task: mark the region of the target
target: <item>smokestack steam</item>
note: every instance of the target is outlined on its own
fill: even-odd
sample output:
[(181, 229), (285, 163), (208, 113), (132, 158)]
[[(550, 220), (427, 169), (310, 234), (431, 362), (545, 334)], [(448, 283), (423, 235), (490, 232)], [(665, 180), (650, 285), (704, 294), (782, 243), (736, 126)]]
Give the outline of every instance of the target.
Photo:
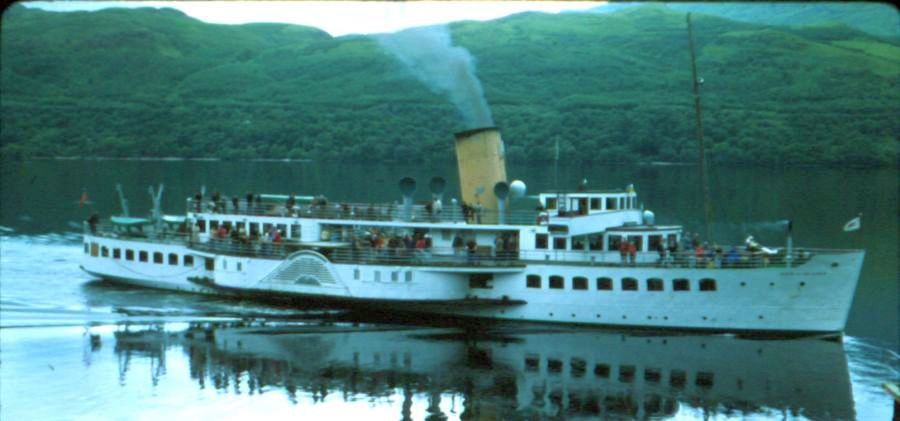
[(453, 45), (449, 29), (444, 25), (410, 29), (391, 34), (379, 35), (375, 37), (381, 47), (400, 61), (417, 78), (436, 93), (445, 94), (461, 113), (465, 124), (469, 127), (490, 127), (494, 125), (490, 109), (485, 98), (481, 84), (476, 76), (474, 59), (465, 48)]

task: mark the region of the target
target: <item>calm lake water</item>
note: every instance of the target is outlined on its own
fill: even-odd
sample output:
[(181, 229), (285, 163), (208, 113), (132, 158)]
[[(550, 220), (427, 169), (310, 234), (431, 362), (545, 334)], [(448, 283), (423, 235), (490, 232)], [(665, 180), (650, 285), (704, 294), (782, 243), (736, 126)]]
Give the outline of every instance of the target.
[[(81, 221), (95, 210), (105, 217), (120, 212), (114, 184), (122, 183), (133, 214), (145, 214), (150, 206), (149, 185), (165, 184), (163, 205), (167, 213), (183, 213), (185, 200), (203, 185), (226, 194), (263, 193), (326, 194), (331, 200), (361, 202), (398, 201), (396, 181), (407, 174), (419, 180), (418, 200), (425, 200), (427, 180), (436, 174), (446, 177), (451, 197), (456, 190), (455, 162), (376, 165), (265, 162), (53, 161), (2, 162), (0, 209), (0, 419), (74, 419), (245, 418), (264, 413), (270, 418), (331, 419), (395, 419), (672, 418), (686, 419), (731, 418), (890, 419), (893, 405), (879, 385), (898, 380), (898, 175), (896, 169), (870, 170), (718, 168), (712, 171), (715, 241), (735, 244), (751, 233), (765, 245), (782, 247), (786, 239), (779, 220), (793, 219), (795, 244), (807, 247), (867, 249), (866, 259), (844, 340), (738, 338), (730, 335), (682, 335), (514, 323), (451, 322), (401, 319), (387, 312), (372, 314), (317, 307), (304, 308), (120, 287), (95, 280), (79, 270)], [(645, 207), (654, 211), (660, 224), (684, 224), (689, 231), (702, 231), (702, 198), (694, 166), (560, 166), (559, 186), (570, 187), (587, 178), (589, 188), (620, 188), (633, 182)], [(511, 164), (509, 174), (528, 183), (529, 193), (555, 189), (553, 166)], [(843, 233), (842, 224), (862, 212), (863, 230)], [(79, 208), (82, 190), (90, 201)]]

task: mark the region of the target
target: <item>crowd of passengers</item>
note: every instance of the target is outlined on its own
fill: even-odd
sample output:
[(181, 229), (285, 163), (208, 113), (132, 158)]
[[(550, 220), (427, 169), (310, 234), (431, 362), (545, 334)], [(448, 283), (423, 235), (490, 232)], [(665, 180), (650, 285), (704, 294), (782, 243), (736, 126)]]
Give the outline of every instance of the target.
[[(730, 246), (727, 252), (717, 243), (701, 242), (697, 233), (684, 232), (680, 243), (673, 238), (669, 239), (667, 247), (660, 243), (652, 246), (659, 255), (657, 262), (658, 265), (669, 267), (729, 268), (757, 266), (767, 266), (771, 263), (783, 261), (785, 255), (781, 253), (772, 254), (763, 251), (763, 247), (750, 236), (742, 248), (735, 245)], [(638, 246), (633, 242), (623, 238), (619, 245), (619, 251), (622, 263), (634, 265)], [(809, 256), (800, 255), (801, 259)]]
[[(359, 206), (345, 203), (332, 203), (323, 195), (313, 198), (306, 207), (299, 204), (295, 195), (290, 195), (284, 203), (263, 202), (261, 195), (249, 192), (244, 196), (235, 196), (227, 197), (216, 192), (206, 201), (202, 193), (197, 192), (191, 201), (191, 209), (195, 212), (205, 212), (209, 213), (293, 217), (312, 217), (328, 219), (352, 219), (388, 221), (393, 219), (400, 207), (397, 203), (363, 205)], [(421, 213), (416, 216), (432, 221), (437, 221), (448, 217), (453, 219), (462, 217), (467, 223), (481, 223), (484, 211), (480, 204), (470, 205), (464, 202), (458, 203), (454, 198), (452, 215), (443, 215), (443, 206), (441, 200), (430, 200), (421, 207)]]
[[(360, 206), (343, 203), (330, 203), (326, 196), (321, 195), (314, 198), (305, 207), (298, 202), (295, 195), (288, 196), (287, 200), (283, 203), (263, 202), (261, 195), (248, 192), (244, 197), (236, 196), (227, 197), (215, 192), (207, 201), (199, 191), (193, 198), (190, 204), (192, 211), (209, 213), (293, 217), (310, 217), (334, 219), (392, 220), (400, 207), (395, 203), (381, 204), (371, 204)], [(426, 203), (423, 208), (426, 217), (433, 220), (441, 216), (442, 206), (440, 200), (434, 200)], [(461, 211), (468, 218), (475, 219), (474, 208), (464, 205)]]
[[(387, 259), (405, 259), (409, 258), (428, 259), (432, 258), (432, 238), (426, 231), (416, 231), (411, 234), (390, 234), (373, 227), (361, 236), (350, 239), (351, 245), (352, 258)], [(518, 255), (518, 242), (516, 236), (510, 234), (503, 233), (496, 235), (493, 247), (486, 245), (480, 245), (473, 239), (465, 241), (460, 234), (456, 234), (451, 243), (454, 260), (465, 260), (470, 263), (475, 263), (483, 261), (508, 261), (516, 259)], [(451, 256), (444, 256), (445, 259)]]

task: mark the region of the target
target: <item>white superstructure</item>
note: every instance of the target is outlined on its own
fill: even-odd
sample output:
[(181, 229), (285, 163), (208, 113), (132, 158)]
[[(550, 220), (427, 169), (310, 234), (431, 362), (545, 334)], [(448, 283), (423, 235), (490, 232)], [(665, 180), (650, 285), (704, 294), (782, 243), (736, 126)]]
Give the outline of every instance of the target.
[(766, 253), (752, 244), (699, 251), (683, 237), (682, 227), (654, 225), (653, 214), (642, 210), (633, 187), (615, 191), (583, 191), (538, 195), (538, 211), (507, 211), (501, 198), (499, 213), (441, 203), (440, 198), (427, 204), (392, 205), (329, 203), (325, 200), (268, 195), (234, 201), (189, 198), (186, 216), (152, 221), (130, 218), (113, 218), (112, 224), (85, 225), (83, 269), (96, 276), (142, 286), (203, 293), (325, 298), (352, 305), (380, 306), (386, 310), (548, 322), (727, 331), (769, 331), (791, 333), (835, 333), (843, 331), (864, 258), (864, 251), (795, 249)]

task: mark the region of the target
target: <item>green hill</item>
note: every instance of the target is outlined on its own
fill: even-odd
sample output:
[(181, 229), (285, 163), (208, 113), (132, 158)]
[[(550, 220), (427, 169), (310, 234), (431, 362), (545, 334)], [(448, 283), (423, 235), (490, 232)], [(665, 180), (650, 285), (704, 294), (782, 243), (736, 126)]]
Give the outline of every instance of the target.
[[(108, 9), (95, 12), (54, 13), (15, 6), (4, 13), (0, 46), (0, 143), (4, 156), (165, 156), (243, 158), (274, 157), (392, 161), (452, 158), (452, 133), (466, 128), (449, 100), (427, 88), (369, 36), (334, 37), (313, 28), (279, 24), (209, 25), (168, 9)], [(552, 158), (554, 139), (559, 138), (564, 159), (602, 161), (693, 161), (695, 157), (690, 70), (684, 14), (659, 6), (645, 6), (607, 14), (522, 14), (491, 22), (463, 22), (450, 26), (455, 43), (467, 47), (477, 62), (477, 72), (512, 160)], [(900, 44), (840, 25), (778, 28), (695, 14), (694, 22), (699, 71), (703, 78), (704, 124), (713, 159), (737, 163), (893, 165), (898, 157)]]

